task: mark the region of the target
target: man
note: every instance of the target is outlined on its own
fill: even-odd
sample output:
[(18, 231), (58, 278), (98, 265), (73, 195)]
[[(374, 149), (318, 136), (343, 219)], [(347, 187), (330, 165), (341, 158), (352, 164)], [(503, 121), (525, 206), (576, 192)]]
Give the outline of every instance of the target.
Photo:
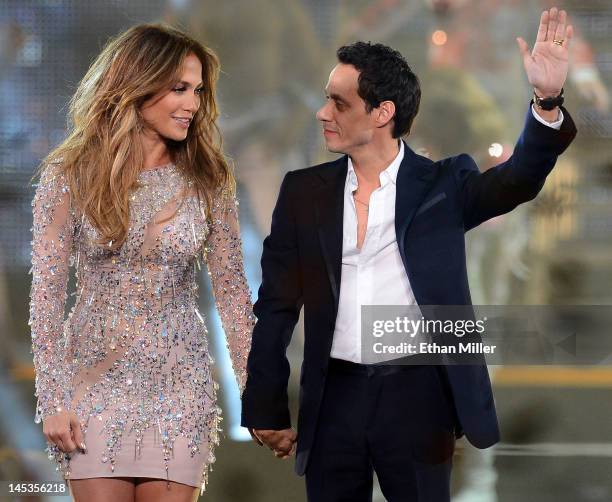
[(361, 360), (360, 305), (471, 305), (464, 251), (464, 232), (537, 196), (558, 157), (575, 137), (576, 129), (559, 96), (567, 75), (569, 42), (574, 30), (566, 24), (566, 12), (553, 9), (543, 12), (534, 50), (530, 54), (525, 40), (517, 38), (529, 82), (536, 92), (524, 128), (510, 159), (481, 174), (472, 159), (465, 154), (435, 162), (416, 154), (398, 138), (409, 133), (420, 102), (419, 82), (399, 53), (385, 46), (360, 42), (338, 49), (338, 64), (332, 71), (326, 88), (327, 102), (318, 112), (328, 150), (346, 154), (338, 160), (287, 174), (283, 182), (262, 256), (263, 278), (255, 308), (257, 318), (248, 365), (248, 378), (243, 397), (242, 426), (249, 427), (255, 440), (270, 447), (279, 458), (292, 455), (296, 434), (291, 425), (287, 400), (288, 363), (285, 353), (302, 305), (305, 311), (305, 343), (300, 385), (296, 472), (305, 475), (309, 501), (371, 501), (373, 470), (377, 473), (383, 494), (390, 501), (448, 501), (451, 463), (455, 437), (463, 433), (474, 446), (485, 449), (500, 440), (489, 377), (485, 365), (367, 365)]

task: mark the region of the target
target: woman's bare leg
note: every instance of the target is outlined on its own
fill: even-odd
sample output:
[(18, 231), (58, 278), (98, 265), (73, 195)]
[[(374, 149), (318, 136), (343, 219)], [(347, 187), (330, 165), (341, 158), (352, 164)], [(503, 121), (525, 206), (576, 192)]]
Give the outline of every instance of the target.
[(199, 488), (175, 482), (157, 479), (153, 479), (139, 478), (135, 488), (135, 502), (193, 502), (197, 501), (199, 493)]
[(135, 482), (134, 478), (128, 478), (114, 477), (112, 478), (97, 478), (69, 480), (70, 492), (75, 502), (105, 502), (109, 501), (116, 502), (134, 502), (135, 496)]

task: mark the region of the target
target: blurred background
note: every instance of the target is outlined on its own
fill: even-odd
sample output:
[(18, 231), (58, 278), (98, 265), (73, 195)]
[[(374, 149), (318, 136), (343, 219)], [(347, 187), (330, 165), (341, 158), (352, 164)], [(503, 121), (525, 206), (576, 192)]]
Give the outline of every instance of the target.
[[(254, 295), (259, 285), (261, 242), (269, 230), (271, 213), (284, 172), (334, 158), (325, 152), (314, 114), (324, 101), (324, 88), (339, 45), (360, 39), (383, 42), (401, 51), (422, 81), (422, 107), (407, 143), (414, 149), (435, 159), (466, 152), (474, 157), (483, 171), (507, 158), (522, 127), (531, 94), (515, 39), (519, 35), (533, 45), (541, 10), (554, 5), (545, 0), (135, 0), (0, 0), (0, 481), (59, 481), (55, 466), (45, 457), (42, 425), (33, 423), (35, 402), (30, 333), (27, 323), (30, 280), (31, 177), (39, 162), (65, 135), (68, 98), (107, 39), (135, 23), (161, 20), (184, 29), (219, 53), (222, 66), (219, 95), (226, 152), (234, 160), (238, 182), (247, 275)], [(468, 266), (474, 304), (612, 304), (612, 115), (609, 108), (612, 79), (612, 2), (605, 0), (560, 0), (553, 4), (567, 9), (577, 32), (571, 50), (570, 76), (565, 88), (566, 104), (578, 126), (579, 135), (553, 171), (537, 199), (468, 233)], [(607, 367), (522, 367), (490, 367), (502, 430), (502, 444), (481, 453), (460, 440), (455, 461), (453, 500), (462, 502), (551, 501), (612, 501), (612, 369)], [(239, 426), (239, 400), (205, 274), (201, 275), (201, 308), (208, 313), (226, 431), (202, 501), (305, 501), (303, 480), (293, 475), (293, 460), (277, 461), (267, 449), (257, 448)], [(303, 331), (298, 325), (289, 352), (292, 368), (300, 368)], [(297, 376), (293, 370), (289, 388), (294, 408), (297, 400)], [(384, 500), (377, 489), (374, 500)]]

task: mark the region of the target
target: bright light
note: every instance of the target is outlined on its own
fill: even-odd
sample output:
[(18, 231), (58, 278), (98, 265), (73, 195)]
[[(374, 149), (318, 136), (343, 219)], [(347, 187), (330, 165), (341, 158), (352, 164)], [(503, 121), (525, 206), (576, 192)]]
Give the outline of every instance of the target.
[(440, 46), (446, 44), (446, 43), (448, 39), (446, 32), (442, 30), (436, 30), (432, 35), (432, 43), (435, 45)]
[(502, 156), (503, 152), (503, 146), (499, 143), (492, 143), (489, 148), (488, 151), (489, 155), (492, 157), (498, 158)]

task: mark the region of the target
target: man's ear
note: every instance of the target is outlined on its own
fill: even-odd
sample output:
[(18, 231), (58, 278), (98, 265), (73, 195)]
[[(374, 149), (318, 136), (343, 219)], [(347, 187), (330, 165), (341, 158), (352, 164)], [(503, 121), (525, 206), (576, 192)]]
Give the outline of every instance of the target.
[(377, 123), (377, 127), (383, 127), (387, 125), (393, 118), (395, 114), (395, 104), (391, 101), (382, 101), (376, 110), (377, 110), (377, 115), (376, 119)]

